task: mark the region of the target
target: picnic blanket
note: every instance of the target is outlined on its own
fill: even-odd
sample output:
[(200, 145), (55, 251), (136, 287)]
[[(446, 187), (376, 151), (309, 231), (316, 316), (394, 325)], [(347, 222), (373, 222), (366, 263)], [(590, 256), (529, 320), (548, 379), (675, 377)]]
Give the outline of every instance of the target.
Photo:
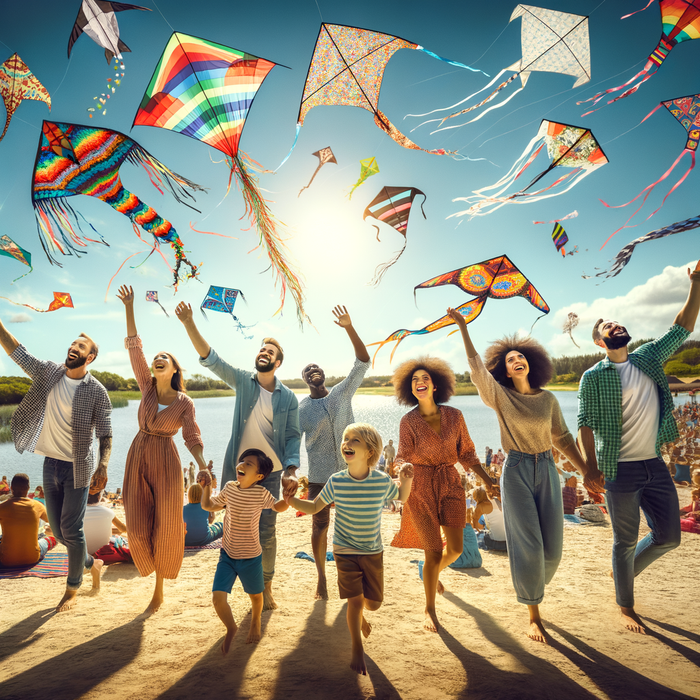
[(222, 537), (210, 543), (205, 545), (201, 545), (185, 546), (184, 549), (185, 551), (204, 550), (220, 549), (222, 545)]
[(43, 560), (32, 566), (16, 567), (0, 567), (0, 579), (5, 579), (27, 577), (49, 578), (58, 577), (66, 577), (68, 574), (68, 558), (66, 553), (53, 552), (49, 551)]

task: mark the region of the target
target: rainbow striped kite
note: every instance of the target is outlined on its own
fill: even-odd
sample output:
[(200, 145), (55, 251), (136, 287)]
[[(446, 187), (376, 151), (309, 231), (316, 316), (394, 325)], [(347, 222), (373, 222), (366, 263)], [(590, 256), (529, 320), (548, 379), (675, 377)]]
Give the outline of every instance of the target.
[(257, 229), (260, 242), (266, 249), (274, 271), (281, 286), (281, 311), (288, 286), (296, 303), (300, 324), (305, 319), (303, 292), (300, 281), (285, 259), (283, 242), (276, 229), (277, 224), (250, 168), (261, 170), (257, 164), (238, 148), (247, 116), (258, 90), (275, 63), (211, 41), (175, 32), (170, 38), (159, 61), (134, 119), (134, 125), (152, 126), (168, 129), (201, 141), (224, 153), (230, 168), (229, 186), (235, 174), (246, 204), (246, 213)]
[(552, 232), (552, 240), (557, 250), (561, 252), (562, 256), (565, 257), (566, 253), (564, 247), (569, 241), (568, 237), (564, 228), (560, 223), (556, 223)]

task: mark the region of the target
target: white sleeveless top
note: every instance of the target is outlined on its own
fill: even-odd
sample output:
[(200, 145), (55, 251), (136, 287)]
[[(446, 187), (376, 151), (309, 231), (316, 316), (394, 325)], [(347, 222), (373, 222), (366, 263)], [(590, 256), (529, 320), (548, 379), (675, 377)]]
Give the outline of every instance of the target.
[(490, 501), (493, 506), (492, 512), (483, 516), (491, 537), (495, 540), (500, 541), (506, 541), (504, 521), (501, 503), (498, 499), (494, 499)]

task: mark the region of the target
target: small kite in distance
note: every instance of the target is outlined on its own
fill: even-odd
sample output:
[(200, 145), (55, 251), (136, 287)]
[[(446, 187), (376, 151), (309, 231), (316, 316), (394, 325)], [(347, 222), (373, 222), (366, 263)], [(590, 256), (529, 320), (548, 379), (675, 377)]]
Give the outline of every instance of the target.
[(350, 200), (354, 191), (370, 177), (380, 172), (378, 165), (375, 158), (371, 157), (360, 161), (361, 170), (359, 178), (347, 195)]
[(563, 258), (566, 256), (566, 251), (565, 253), (564, 247), (568, 242), (569, 240), (565, 230), (561, 224), (557, 223), (554, 227), (552, 234), (552, 240), (558, 252), (561, 252)]
[(579, 316), (573, 312), (569, 312), (566, 320), (563, 326), (563, 333), (568, 333), (572, 341), (576, 347), (580, 349), (580, 348), (574, 339), (572, 333), (577, 326), (579, 322)]
[(9, 237), (7, 234), (0, 236), (0, 255), (10, 257), (26, 265), (30, 268), (29, 271), (12, 281), (13, 283), (19, 279), (31, 273), (33, 269), (31, 262), (31, 254), (22, 248)]
[[(403, 248), (389, 261), (376, 267), (374, 278), (370, 283), (375, 286), (379, 284), (387, 270), (396, 263), (403, 253), (407, 244), (407, 239), (406, 235), (409, 217), (414, 198), (420, 194), (424, 199), (421, 205), (421, 212), (426, 219), (423, 206), (427, 198), (424, 192), (414, 187), (384, 187), (366, 208), (363, 214), (363, 221), (369, 216), (392, 227), (404, 236)], [(377, 225), (373, 225), (377, 232), (378, 242), (380, 230)]]
[(57, 292), (53, 292), (54, 298), (47, 309), (39, 309), (28, 304), (19, 303), (5, 297), (0, 297), (0, 299), (3, 299), (15, 305), (29, 308), (40, 313), (52, 312), (63, 307), (74, 308), (74, 307), (70, 293)]
[(146, 291), (146, 301), (154, 302), (159, 305), (164, 312), (166, 317), (170, 317), (164, 308), (159, 301), (158, 295), (158, 291)]
[(325, 147), (314, 153), (311, 155), (318, 157), (319, 161), (318, 165), (311, 178), (308, 184), (301, 189), (298, 196), (306, 189), (309, 188), (314, 179), (319, 171), (325, 164), (330, 163), (337, 164), (337, 161), (330, 147)]
[(203, 316), (207, 318), (204, 310), (207, 309), (213, 311), (229, 314), (237, 325), (238, 331), (239, 329), (246, 339), (251, 339), (253, 336), (246, 336), (243, 330), (253, 326), (243, 326), (237, 316), (233, 314), (235, 304), (239, 295), (245, 303), (245, 298), (243, 294), (239, 289), (227, 288), (220, 286), (211, 285), (200, 307)]
[(0, 93), (6, 109), (6, 120), (3, 132), (0, 136), (0, 142), (4, 138), (13, 115), (21, 102), (28, 99), (45, 102), (51, 110), (51, 99), (49, 93), (43, 85), (33, 74), (16, 52), (0, 66)]

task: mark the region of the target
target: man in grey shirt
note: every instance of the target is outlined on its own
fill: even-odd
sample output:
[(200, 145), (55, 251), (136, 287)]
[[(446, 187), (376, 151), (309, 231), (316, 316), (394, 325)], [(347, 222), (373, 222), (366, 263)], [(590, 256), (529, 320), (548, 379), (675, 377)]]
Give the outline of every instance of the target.
[[(354, 422), (351, 401), (370, 365), (368, 351), (355, 330), (345, 307), (337, 306), (333, 309), (336, 325), (345, 329), (352, 343), (357, 358), (348, 376), (329, 391), (325, 385), (325, 373), (316, 363), (310, 363), (302, 371), (302, 378), (309, 388), (311, 394), (301, 401), (299, 407), (299, 420), (301, 432), (305, 435), (305, 444), (308, 456), (308, 473), (309, 483), (308, 500), (313, 501), (323, 488), (330, 476), (346, 467), (340, 452), (343, 432), (348, 425)], [(328, 599), (325, 570), (328, 526), (330, 521), (330, 510), (328, 506), (312, 516), (312, 547), (318, 574), (316, 599)]]

